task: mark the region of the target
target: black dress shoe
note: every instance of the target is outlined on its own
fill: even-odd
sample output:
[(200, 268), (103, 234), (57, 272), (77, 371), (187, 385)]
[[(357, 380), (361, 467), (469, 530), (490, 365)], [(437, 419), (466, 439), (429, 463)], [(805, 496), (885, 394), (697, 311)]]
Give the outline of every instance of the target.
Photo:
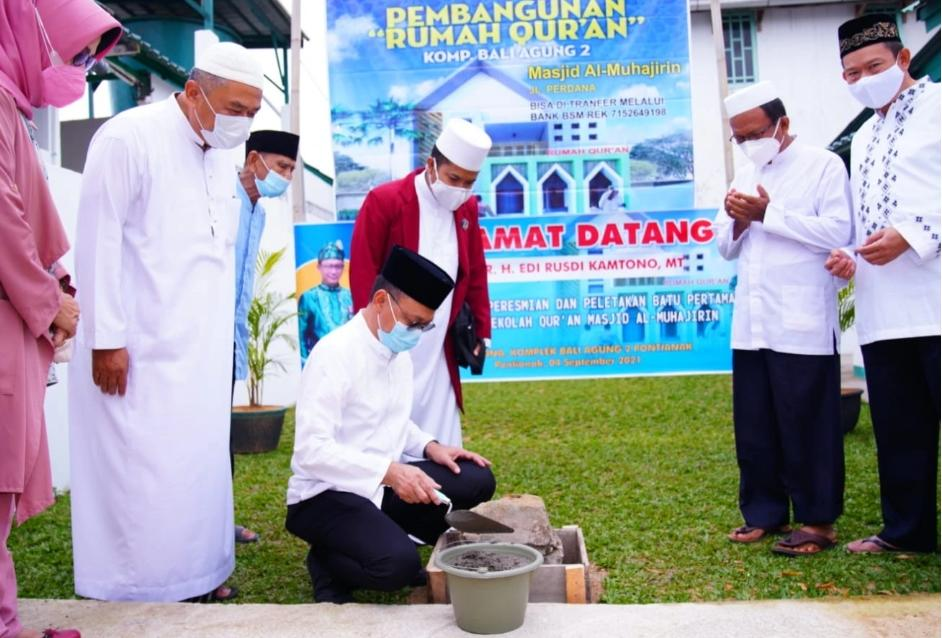
[(355, 601), (350, 590), (334, 580), (324, 565), (316, 557), (312, 547), (306, 556), (306, 564), (311, 579), (315, 603), (326, 603), (343, 604)]

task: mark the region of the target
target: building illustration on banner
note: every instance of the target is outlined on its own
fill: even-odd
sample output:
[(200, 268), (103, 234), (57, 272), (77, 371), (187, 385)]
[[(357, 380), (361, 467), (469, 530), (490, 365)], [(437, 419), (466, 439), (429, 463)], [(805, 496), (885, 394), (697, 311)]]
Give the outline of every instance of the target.
[[(592, 111), (567, 113), (565, 121), (531, 121), (535, 104), (552, 104), (549, 100), (525, 84), (485, 61), (471, 61), (422, 98), (409, 110), (399, 108), (413, 123), (407, 138), (402, 131), (388, 131), (402, 140), (390, 146), (390, 169), (389, 178), (394, 178), (420, 165), (429, 154), (446, 118), (444, 114), (465, 119), (483, 128), (493, 140), (494, 146), (475, 187), (482, 215), (612, 212), (616, 210), (632, 210), (630, 193), (631, 189), (661, 189), (661, 207), (689, 206), (692, 201), (692, 138), (688, 131), (679, 135), (679, 142), (687, 145), (680, 170), (658, 180), (632, 182), (630, 148), (615, 146), (620, 152), (574, 154), (575, 149), (602, 144), (606, 138), (606, 118), (592, 117)], [(338, 211), (356, 212), (349, 207), (354, 203), (358, 206), (367, 191), (345, 191), (345, 174), (338, 167)], [(342, 142), (350, 138), (348, 131), (334, 136)], [(648, 142), (639, 147), (643, 151), (656, 144)], [(386, 109), (392, 111), (395, 103), (390, 100)], [(652, 163), (637, 159), (648, 167)]]
[[(562, 160), (556, 151), (581, 147), (584, 142), (599, 143), (605, 123), (605, 119), (582, 117), (564, 122), (531, 121), (534, 104), (544, 105), (551, 102), (534, 89), (486, 61), (475, 60), (468, 63), (416, 103), (414, 109), (416, 129), (423, 134), (414, 143), (413, 165), (419, 165), (429, 154), (444, 120), (443, 113), (466, 119), (484, 129), (495, 143), (475, 188), (484, 215), (563, 213), (582, 213), (601, 208), (602, 194), (625, 193), (625, 184), (630, 182), (628, 164), (623, 156), (573, 156)], [(617, 207), (623, 207), (623, 201), (617, 201)]]
[[(464, 118), (485, 129), (495, 144), (474, 188), (482, 216), (611, 213), (617, 211), (686, 209), (693, 205), (693, 161), (686, 9), (685, 2), (642, 2), (630, 9), (644, 17), (625, 17), (625, 2), (603, 3), (606, 17), (591, 19), (599, 25), (594, 35), (572, 43), (544, 39), (499, 47), (462, 47), (440, 33), (457, 34), (460, 27), (437, 22), (451, 4), (437, 1), (424, 9), (424, 18), (397, 25), (421, 43), (443, 38), (441, 46), (405, 47), (403, 39), (389, 37), (391, 13), (376, 11), (368, 2), (329, 12), (328, 27), (336, 36), (331, 65), (332, 120), (336, 170), (338, 219), (353, 219), (369, 189), (423, 165), (447, 118)], [(476, 12), (487, 14), (480, 28), (490, 27), (503, 38), (517, 26), (555, 21), (516, 16), (517, 22), (500, 22), (496, 3), (480, 3)], [(385, 20), (388, 41), (381, 37)]]

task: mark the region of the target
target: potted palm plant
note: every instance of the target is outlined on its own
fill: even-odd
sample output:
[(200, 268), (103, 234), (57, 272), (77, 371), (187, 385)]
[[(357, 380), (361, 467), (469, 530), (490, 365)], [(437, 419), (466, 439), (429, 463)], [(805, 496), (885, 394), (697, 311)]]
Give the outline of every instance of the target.
[(234, 453), (252, 453), (272, 451), (277, 448), (287, 407), (263, 404), (264, 381), (269, 375), (286, 370), (284, 363), (273, 355), (272, 346), (280, 340), (294, 350), (298, 347), (295, 338), (283, 331), (284, 326), (295, 317), (293, 295), (285, 295), (271, 290), (272, 273), (284, 256), (286, 248), (275, 251), (259, 251), (256, 262), (256, 284), (247, 319), (249, 338), (247, 346), (247, 362), (248, 370), (247, 385), (249, 406), (236, 406), (232, 409), (231, 430), (231, 446)]
[[(841, 387), (841, 423), (844, 434), (851, 432), (856, 426), (859, 419), (863, 390), (855, 387)], [(854, 291), (856, 287), (852, 278), (845, 287), (839, 291), (838, 300), (839, 325), (842, 333), (846, 332), (854, 323), (855, 319)]]

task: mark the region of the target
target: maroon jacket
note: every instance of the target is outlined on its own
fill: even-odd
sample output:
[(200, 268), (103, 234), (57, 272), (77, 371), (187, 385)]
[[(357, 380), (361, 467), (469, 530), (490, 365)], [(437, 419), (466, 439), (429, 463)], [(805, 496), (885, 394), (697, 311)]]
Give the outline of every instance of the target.
[[(369, 192), (358, 213), (353, 232), (351, 250), (350, 281), (354, 307), (356, 312), (368, 304), (375, 279), (393, 246), (397, 244), (418, 252), (419, 242), (419, 205), (414, 183), (415, 176), (424, 169), (420, 168), (401, 179), (386, 183)], [(449, 330), (444, 343), (446, 359), (458, 407), (463, 409), (461, 386), (451, 330), (462, 304), (467, 300), (475, 318), (475, 327), (479, 338), (490, 338), (491, 326), (486, 267), (478, 219), (477, 201), (472, 198), (454, 212), (459, 258), (458, 272), (449, 322)]]

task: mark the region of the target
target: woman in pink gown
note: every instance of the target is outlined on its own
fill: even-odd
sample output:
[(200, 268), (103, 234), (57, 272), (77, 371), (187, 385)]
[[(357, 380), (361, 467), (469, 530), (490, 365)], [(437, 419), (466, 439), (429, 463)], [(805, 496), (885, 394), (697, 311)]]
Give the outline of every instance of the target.
[(19, 524), (50, 506), (54, 501), (43, 409), (46, 382), (55, 347), (74, 334), (79, 312), (68, 277), (57, 262), (70, 248), (51, 196), (30, 132), (33, 109), (49, 105), (62, 106), (83, 96), (86, 68), (104, 56), (120, 37), (120, 25), (91, 0), (0, 0), (0, 638), (49, 636), (72, 637), (80, 635), (74, 630), (47, 630), (41, 633), (21, 627), (17, 614), (17, 596), (14, 564), (5, 544), (14, 520)]

